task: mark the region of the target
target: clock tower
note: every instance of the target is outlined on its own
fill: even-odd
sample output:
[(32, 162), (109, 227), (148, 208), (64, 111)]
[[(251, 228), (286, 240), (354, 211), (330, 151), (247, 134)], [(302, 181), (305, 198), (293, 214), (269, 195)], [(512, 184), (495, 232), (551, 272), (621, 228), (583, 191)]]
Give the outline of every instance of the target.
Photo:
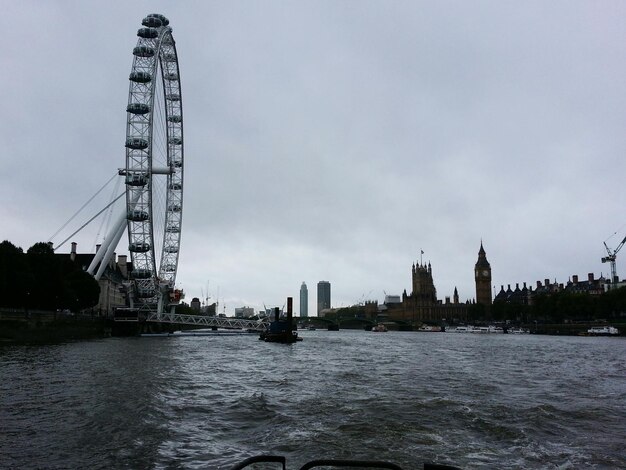
[(480, 249), (478, 255), (478, 259), (475, 265), (476, 300), (476, 303), (488, 306), (492, 304), (491, 277), (491, 268), (486, 256), (486, 254), (481, 241)]

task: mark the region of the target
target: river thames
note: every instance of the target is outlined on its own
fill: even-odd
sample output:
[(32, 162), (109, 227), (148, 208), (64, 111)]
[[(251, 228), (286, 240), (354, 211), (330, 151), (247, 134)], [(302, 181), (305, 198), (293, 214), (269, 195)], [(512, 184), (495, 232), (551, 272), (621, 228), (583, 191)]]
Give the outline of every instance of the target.
[(346, 458), (388, 460), (408, 469), (420, 468), (424, 460), (467, 468), (626, 468), (626, 338), (613, 338), (399, 332), (377, 333), (361, 331), (301, 331), (304, 341), (291, 345), (264, 343), (254, 335), (156, 338), (117, 338), (39, 346), (0, 346), (0, 468), (72, 469), (77, 468), (191, 468), (226, 469), (252, 454), (285, 454), (290, 469), (316, 458)]

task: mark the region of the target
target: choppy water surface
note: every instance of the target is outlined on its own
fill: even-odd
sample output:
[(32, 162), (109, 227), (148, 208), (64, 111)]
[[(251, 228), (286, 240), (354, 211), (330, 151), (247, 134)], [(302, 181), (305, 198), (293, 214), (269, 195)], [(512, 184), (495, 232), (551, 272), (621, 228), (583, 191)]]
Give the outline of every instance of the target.
[(387, 333), (304, 331), (304, 341), (291, 346), (260, 342), (253, 336), (108, 339), (46, 346), (5, 346), (0, 348), (0, 468), (225, 468), (253, 454), (272, 453), (286, 455), (291, 469), (313, 458), (363, 458), (393, 461), (410, 470), (427, 460), (469, 468), (626, 468), (626, 339), (391, 332)]

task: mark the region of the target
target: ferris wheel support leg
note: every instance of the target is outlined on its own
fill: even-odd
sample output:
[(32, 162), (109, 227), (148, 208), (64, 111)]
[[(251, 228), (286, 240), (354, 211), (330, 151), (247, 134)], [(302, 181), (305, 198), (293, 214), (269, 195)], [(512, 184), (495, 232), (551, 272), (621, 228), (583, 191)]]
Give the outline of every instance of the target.
[[(93, 275), (99, 263), (102, 265), (106, 265), (109, 261), (108, 257), (112, 254), (112, 250), (109, 254), (109, 248), (114, 239), (114, 250), (122, 236), (117, 234), (122, 226), (122, 232), (123, 234), (123, 229), (127, 224), (127, 212), (123, 211), (116, 222), (113, 226), (108, 236), (106, 237), (87, 270), (89, 274)], [(140, 196), (139, 194), (138, 194), (133, 197), (132, 204), (133, 208)], [(96, 277), (98, 281), (102, 273)], [(107, 258), (103, 260), (107, 252)]]
[(97, 272), (94, 276), (96, 280), (99, 280), (107, 266), (109, 261), (113, 255), (114, 251), (116, 248), (125, 230), (126, 226), (125, 221), (122, 221), (118, 226), (114, 236), (109, 244), (103, 259), (99, 267)]
[[(105, 239), (96, 254), (92, 261), (87, 270), (88, 273), (93, 275), (99, 263), (102, 264), (107, 264), (103, 259), (108, 249), (114, 239), (115, 239), (120, 227), (126, 226), (126, 214), (124, 211), (116, 222), (109, 234)], [(118, 237), (115, 243), (116, 246), (119, 239)]]

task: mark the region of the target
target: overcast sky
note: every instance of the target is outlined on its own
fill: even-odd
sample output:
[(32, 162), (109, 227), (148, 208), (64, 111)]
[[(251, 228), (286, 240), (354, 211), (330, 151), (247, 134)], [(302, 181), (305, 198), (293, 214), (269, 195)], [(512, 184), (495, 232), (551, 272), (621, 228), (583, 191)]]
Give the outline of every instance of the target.
[[(0, 236), (25, 249), (47, 239), (123, 165), (128, 81), (138, 29), (145, 14), (157, 12), (169, 17), (178, 48), (184, 109), (185, 171), (183, 230), (177, 283), (186, 291), (187, 301), (206, 292), (231, 314), (236, 306), (282, 306), (291, 295), (299, 312), (299, 287), (304, 280), (309, 288), (309, 312), (315, 312), (317, 281), (330, 280), (335, 308), (411, 290), (411, 264), (420, 258), (431, 263), (439, 299), (450, 296), (457, 286), (461, 300), (475, 298), (473, 269), (482, 239), (496, 286), (548, 279), (566, 282), (571, 275), (609, 274), (603, 241), (614, 249), (626, 234), (624, 181), (626, 173), (626, 2), (620, 1), (170, 1), (0, 1), (0, 71), (2, 166), (0, 172)], [(80, 252), (90, 252), (106, 233), (96, 221), (74, 237)], [(54, 242), (58, 243), (101, 208), (104, 204), (77, 218)], [(618, 275), (625, 277), (626, 249), (617, 259)], [(116, 252), (128, 252), (125, 236)]]

